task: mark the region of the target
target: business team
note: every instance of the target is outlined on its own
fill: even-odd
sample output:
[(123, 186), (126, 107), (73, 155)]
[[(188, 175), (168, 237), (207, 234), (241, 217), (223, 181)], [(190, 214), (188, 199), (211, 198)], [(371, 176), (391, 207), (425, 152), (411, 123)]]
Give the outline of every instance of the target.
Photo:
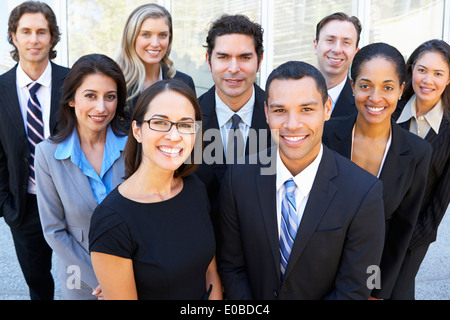
[[(51, 251), (72, 250), (79, 245), (95, 259), (85, 264), (90, 277), (83, 281), (84, 296), (65, 292), (66, 299), (86, 299), (90, 289), (98, 299), (221, 299), (262, 299), (414, 299), (414, 278), (448, 205), (449, 173), (450, 52), (448, 44), (438, 40), (413, 54), (406, 67), (396, 49), (381, 43), (359, 49), (361, 25), (358, 19), (339, 12), (325, 17), (317, 24), (314, 45), (318, 68), (299, 61), (285, 62), (270, 73), (264, 90), (254, 83), (264, 56), (262, 27), (242, 15), (223, 15), (212, 23), (206, 41), (206, 62), (215, 84), (195, 102), (195, 86), (191, 77), (175, 69), (169, 57), (173, 35), (171, 14), (157, 3), (138, 6), (127, 20), (119, 63), (123, 76), (111, 76), (116, 64), (108, 62), (110, 71), (94, 70), (85, 72), (83, 97), (70, 96), (63, 107), (75, 113), (74, 134), (80, 135), (79, 161), (69, 154), (73, 174), (82, 177), (93, 196), (101, 195), (87, 217), (94, 216), (95, 227), (88, 232), (88, 223), (77, 226), (70, 210), (56, 214), (48, 203), (47, 181), (52, 181), (52, 167), (59, 163), (57, 152), (41, 154), (53, 144), (49, 142), (38, 147), (38, 166), (34, 166), (35, 145), (64, 131), (56, 122), (62, 87), (69, 70), (50, 62), (60, 35), (52, 9), (38, 1), (26, 1), (10, 12), (9, 35), (17, 65), (0, 77), (0, 136), (1, 212), (12, 231), (16, 252), (33, 299), (52, 299), (54, 288), (50, 268)], [(207, 246), (196, 240), (186, 249), (187, 242), (163, 235), (170, 221), (160, 219), (161, 210), (189, 213), (186, 195), (194, 192), (202, 215), (192, 215), (192, 223), (206, 234), (216, 233)], [(144, 217), (110, 205), (115, 219), (98, 220), (113, 199), (147, 210), (151, 215)], [(112, 141), (106, 128), (114, 115), (117, 136), (123, 136), (123, 127), (130, 128), (126, 146)], [(183, 169), (192, 158), (194, 142), (204, 139), (202, 163)], [(103, 168), (106, 162), (113, 168), (135, 168), (127, 173), (128, 181), (115, 179)], [(108, 266), (118, 266), (128, 290), (123, 296)], [(149, 168), (158, 173), (144, 189), (134, 191), (132, 182), (149, 175)], [(393, 178), (384, 171), (393, 170), (397, 163), (402, 163), (397, 179), (403, 183), (401, 189), (391, 190)], [(381, 288), (368, 285), (369, 269), (380, 268)], [(87, 80), (108, 75), (111, 89), (101, 88)], [(342, 152), (335, 136), (351, 137)], [(71, 192), (62, 183), (52, 199)], [(75, 239), (71, 242), (59, 242), (61, 231)], [(173, 239), (170, 254), (159, 251)], [(367, 140), (372, 146), (373, 157), (367, 157)], [(133, 264), (146, 272), (133, 275)], [(66, 230), (57, 231), (54, 225), (71, 226)], [(145, 235), (144, 221), (154, 232)], [(203, 212), (209, 212), (212, 226), (204, 218)], [(201, 233), (186, 233), (192, 241)], [(347, 122), (350, 132), (341, 133)], [(193, 289), (196, 295), (184, 296)], [(109, 150), (118, 150), (112, 158)], [(210, 131), (218, 133), (211, 140)], [(73, 243), (64, 248), (59, 243)], [(165, 111), (164, 104), (173, 106)]]

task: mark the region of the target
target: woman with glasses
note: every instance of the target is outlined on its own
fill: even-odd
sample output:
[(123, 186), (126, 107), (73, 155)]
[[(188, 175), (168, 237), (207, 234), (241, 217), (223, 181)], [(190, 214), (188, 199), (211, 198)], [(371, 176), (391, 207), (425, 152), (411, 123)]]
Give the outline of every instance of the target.
[(159, 81), (144, 91), (138, 100), (132, 118), (132, 125), (125, 152), (125, 181), (109, 195), (93, 214), (89, 238), (92, 264), (106, 299), (222, 299), (222, 289), (215, 262), (215, 238), (209, 215), (209, 203), (205, 187), (193, 173), (197, 166), (193, 160), (197, 148), (202, 149), (201, 136), (197, 123), (201, 118), (201, 111), (193, 90), (180, 80), (173, 79)]
[(66, 78), (62, 88), (61, 107), (58, 120), (59, 128), (49, 139), (38, 144), (36, 148), (35, 167), (38, 205), (41, 222), (46, 240), (58, 258), (57, 270), (63, 299), (75, 300), (96, 299), (93, 293), (99, 296), (98, 283), (93, 270), (89, 253), (88, 238), (90, 219), (94, 210), (110, 191), (123, 181), (124, 169), (123, 152), (127, 137), (120, 120), (124, 113), (126, 90), (124, 77), (119, 66), (111, 58), (98, 54), (82, 56), (73, 66)]

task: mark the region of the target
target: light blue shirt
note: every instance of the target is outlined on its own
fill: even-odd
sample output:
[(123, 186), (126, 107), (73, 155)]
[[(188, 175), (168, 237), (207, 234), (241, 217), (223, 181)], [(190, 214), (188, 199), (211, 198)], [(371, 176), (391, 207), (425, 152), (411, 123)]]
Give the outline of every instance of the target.
[(76, 130), (74, 130), (71, 136), (60, 144), (59, 145), (55, 152), (55, 158), (58, 160), (64, 160), (70, 158), (72, 162), (77, 166), (88, 179), (94, 195), (99, 204), (113, 188), (113, 172), (110, 170), (116, 160), (119, 159), (127, 141), (127, 136), (119, 137), (115, 135), (110, 126), (108, 126), (106, 137), (106, 141), (103, 156), (100, 175), (98, 175), (85, 156), (81, 148), (78, 134)]

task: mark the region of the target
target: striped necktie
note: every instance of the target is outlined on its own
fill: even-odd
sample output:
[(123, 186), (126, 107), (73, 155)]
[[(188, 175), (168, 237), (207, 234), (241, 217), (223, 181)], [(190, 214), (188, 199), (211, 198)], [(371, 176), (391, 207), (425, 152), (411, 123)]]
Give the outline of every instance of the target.
[(34, 158), (35, 154), (35, 148), (38, 143), (44, 140), (44, 132), (42, 116), (42, 109), (38, 100), (36, 94), (41, 85), (37, 82), (33, 82), (27, 86), (30, 93), (30, 98), (27, 104), (27, 122), (28, 144), (29, 145), (31, 158), (30, 159), (30, 180), (35, 184)]
[(295, 183), (292, 178), (285, 182), (285, 196), (282, 201), (281, 213), (280, 244), (281, 264), (280, 262), (281, 278), (283, 282), (284, 276), (295, 239), (298, 227), (298, 217), (296, 212), (295, 191), (297, 187)]

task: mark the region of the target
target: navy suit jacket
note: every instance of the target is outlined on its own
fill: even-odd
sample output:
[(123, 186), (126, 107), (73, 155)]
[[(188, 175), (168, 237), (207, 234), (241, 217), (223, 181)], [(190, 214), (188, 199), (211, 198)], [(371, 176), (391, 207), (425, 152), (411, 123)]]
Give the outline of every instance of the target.
[(350, 78), (349, 80), (348, 76), (346, 82), (341, 92), (333, 110), (331, 116), (332, 118), (346, 116), (358, 113), (356, 109), (355, 102), (351, 85)]
[[(411, 238), (420, 209), (421, 203), (425, 190), (432, 150), (430, 144), (414, 134), (408, 132), (391, 120), (392, 140), (379, 178), (383, 183), (383, 193), (386, 230), (385, 246), (380, 266), (381, 270), (381, 290), (375, 290), (372, 294), (375, 298), (389, 299), (397, 278)], [(352, 130), (356, 120), (356, 115), (337, 119), (332, 119), (326, 122), (323, 138), (324, 144), (349, 159), (351, 158)]]
[(261, 169), (275, 164), (250, 164), (229, 166), (220, 191), (220, 208), (217, 259), (226, 297), (230, 299), (254, 299), (258, 300), (281, 299), (368, 299), (371, 290), (367, 286), (369, 266), (379, 265), (384, 241), (384, 216), (382, 194), (382, 183), (377, 179), (350, 161), (324, 146), (323, 155), (302, 218), (287, 267), (284, 282), (280, 281), (280, 266), (279, 237), (276, 207), (276, 175), (261, 174)]
[[(26, 133), (17, 94), (16, 79), (17, 65), (0, 76), (0, 216), (4, 216), (6, 222), (12, 227), (19, 227), (22, 223), (26, 205), (29, 176), (30, 151), (28, 146)], [(50, 131), (52, 135), (55, 132), (57, 123), (57, 116), (60, 106), (61, 88), (69, 69), (52, 63), (52, 81), (51, 98)]]
[[(450, 122), (448, 118), (443, 117), (440, 126), (438, 135), (432, 128), (424, 139), (431, 144), (433, 150), (430, 167), (426, 190), (420, 212), (410, 244), (410, 249), (422, 245), (428, 245), (436, 240), (438, 227), (449, 205), (450, 199)], [(398, 106), (396, 111), (393, 116), (397, 120), (407, 102), (407, 101), (402, 101)], [(400, 124), (404, 129), (409, 130), (410, 122), (408, 121)]]

